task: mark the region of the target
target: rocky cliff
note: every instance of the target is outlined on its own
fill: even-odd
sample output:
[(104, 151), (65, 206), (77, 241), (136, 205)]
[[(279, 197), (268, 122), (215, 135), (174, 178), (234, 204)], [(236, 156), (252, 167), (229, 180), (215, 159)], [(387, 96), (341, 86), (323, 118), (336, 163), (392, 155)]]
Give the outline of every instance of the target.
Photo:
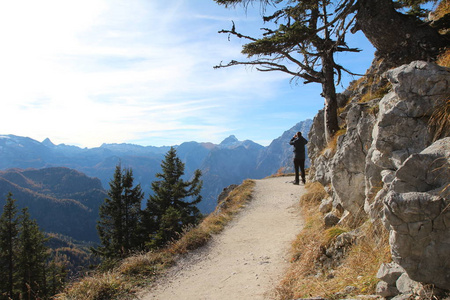
[(401, 293), (418, 292), (425, 283), (444, 290), (450, 290), (450, 140), (447, 129), (436, 131), (440, 124), (431, 124), (432, 115), (442, 110), (449, 101), (450, 69), (418, 60), (391, 70), (384, 62), (375, 61), (365, 76), (339, 96), (341, 130), (337, 134), (334, 141), (325, 141), (323, 123), (323, 112), (319, 112), (314, 120), (309, 136), (310, 144), (308, 150), (311, 161), (310, 179), (318, 181), (325, 186), (330, 196), (323, 203), (333, 202), (322, 212), (335, 215), (337, 223), (356, 228), (369, 218), (372, 222), (381, 221), (388, 230), (393, 263), (380, 267), (378, 292), (386, 297)]

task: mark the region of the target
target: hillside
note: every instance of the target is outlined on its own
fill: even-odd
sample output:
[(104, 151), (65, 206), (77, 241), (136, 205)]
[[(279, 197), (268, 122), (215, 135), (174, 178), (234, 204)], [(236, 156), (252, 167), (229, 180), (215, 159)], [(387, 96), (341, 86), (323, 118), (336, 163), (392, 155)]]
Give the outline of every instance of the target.
[(16, 200), (18, 208), (28, 207), (30, 214), (37, 222), (43, 231), (65, 235), (77, 240), (94, 242), (98, 241), (97, 233), (95, 228), (98, 217), (98, 208), (106, 196), (106, 192), (103, 188), (99, 179), (89, 177), (75, 170), (59, 167), (53, 168), (19, 170), (17, 169), (10, 169), (6, 171), (0, 171), (0, 198), (5, 199), (7, 194), (11, 192)]

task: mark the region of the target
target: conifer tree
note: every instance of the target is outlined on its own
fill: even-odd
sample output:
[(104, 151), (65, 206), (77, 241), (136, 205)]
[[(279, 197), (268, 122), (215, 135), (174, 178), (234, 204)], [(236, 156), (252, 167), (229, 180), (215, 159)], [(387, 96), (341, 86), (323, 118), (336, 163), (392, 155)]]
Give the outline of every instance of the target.
[(202, 199), (200, 193), (202, 187), (201, 174), (200, 170), (196, 170), (192, 180), (188, 181), (183, 180), (184, 170), (185, 166), (176, 154), (176, 150), (172, 147), (165, 156), (165, 158), (161, 165), (163, 171), (155, 175), (162, 180), (152, 182), (152, 190), (155, 192), (149, 198), (145, 212), (145, 223), (147, 230), (150, 235), (149, 247), (154, 248), (163, 246), (168, 242), (174, 239), (187, 225), (194, 225), (198, 223), (202, 217), (200, 212), (196, 206)]
[(67, 274), (66, 264), (67, 262), (63, 259), (59, 257), (54, 257), (49, 263), (47, 269), (46, 275), (46, 279), (48, 295), (56, 295), (61, 289), (64, 285)]
[(133, 174), (131, 169), (122, 171), (120, 163), (116, 167), (113, 179), (109, 183), (110, 189), (108, 193), (109, 198), (106, 198), (99, 210), (100, 218), (98, 222), (97, 228), (100, 239), (102, 245), (98, 249), (93, 249), (94, 253), (98, 254), (106, 258), (115, 258), (127, 256), (130, 251), (142, 249), (143, 242), (140, 228), (142, 211), (140, 207), (143, 198), (143, 194), (140, 185), (133, 187)]
[[(35, 220), (31, 219), (26, 207), (22, 211), (22, 215), (18, 216), (16, 205), (11, 193), (9, 193), (0, 219), (0, 267), (0, 289), (1, 287), (0, 299), (47, 299), (58, 292), (65, 280), (65, 266), (59, 263), (58, 268), (50, 268), (53, 278), (57, 278), (58, 282), (54, 285), (52, 280), (48, 281), (48, 267), (56, 264), (52, 261), (48, 261), (49, 255), (48, 247), (45, 244), (48, 240), (40, 230)], [(52, 285), (50, 290), (49, 282)]]
[[(264, 9), (270, 5), (277, 7), (288, 8), (292, 7), (297, 10), (302, 10), (306, 7), (313, 5), (331, 5), (326, 13), (330, 18), (328, 25), (333, 27), (354, 33), (361, 30), (377, 50), (377, 56), (385, 59), (396, 66), (416, 60), (434, 60), (440, 52), (446, 49), (449, 43), (448, 30), (448, 13), (437, 22), (431, 22), (422, 18), (429, 12), (420, 5), (428, 3), (444, 3), (449, 0), (329, 0), (325, 1), (319, 0), (213, 0), (221, 5), (232, 6), (240, 4), (247, 8), (250, 3), (259, 2)], [(342, 26), (347, 19), (351, 21), (347, 26)], [(320, 29), (327, 24), (321, 23)]]
[(3, 209), (3, 213), (0, 217), (0, 287), (1, 292), (0, 299), (14, 298), (16, 283), (14, 270), (15, 272), (17, 257), (18, 237), (19, 233), (17, 212), (17, 208), (15, 204), (16, 199), (12, 199), (12, 195), (10, 192), (7, 196), (6, 203)]
[(20, 231), (19, 240), (18, 263), (17, 270), (20, 282), (21, 298), (29, 300), (47, 296), (46, 275), (46, 262), (48, 258), (48, 249), (45, 245), (46, 239), (44, 235), (40, 230), (35, 220), (31, 219), (27, 208), (23, 208), (20, 220)]
[(256, 66), (257, 70), (265, 72), (270, 71), (280, 71), (291, 75), (293, 80), (301, 79), (305, 83), (318, 83), (322, 85), (322, 95), (325, 100), (325, 116), (326, 139), (329, 140), (339, 128), (337, 113), (337, 103), (336, 84), (340, 84), (341, 72), (353, 73), (335, 62), (335, 54), (342, 52), (359, 52), (358, 48), (350, 48), (345, 41), (345, 36), (348, 26), (346, 19), (337, 22), (330, 19), (330, 12), (335, 8), (329, 0), (315, 0), (313, 1), (291, 1), (285, 6), (276, 11), (271, 15), (263, 17), (264, 22), (272, 22), (277, 28), (273, 29), (263, 28), (263, 37), (257, 38), (242, 34), (236, 31), (234, 23), (231, 30), (222, 30), (221, 33), (227, 33), (249, 41), (249, 43), (244, 45), (242, 51), (251, 60), (245, 61), (232, 61), (225, 65), (221, 64), (214, 68), (228, 67), (238, 65), (245, 65)]
[[(348, 70), (344, 66), (337, 64), (334, 58), (340, 52), (356, 52), (360, 49), (349, 47), (346, 42), (346, 34), (350, 32), (354, 33), (361, 30), (377, 50), (377, 56), (382, 57), (393, 66), (419, 59), (424, 60), (433, 60), (450, 43), (447, 35), (438, 33), (439, 31), (417, 17), (424, 14), (419, 5), (430, 2), (438, 2), (436, 0), (275, 0), (215, 0), (219, 5), (232, 6), (242, 4), (247, 10), (249, 3), (260, 2), (265, 13), (267, 6), (275, 6), (275, 12), (263, 17), (264, 23), (272, 23), (277, 29), (262, 28), (262, 37), (248, 36), (237, 31), (234, 22), (231, 30), (219, 31), (250, 41), (242, 47), (242, 53), (247, 55), (247, 60), (238, 61), (233, 60), (226, 64), (219, 64), (216, 68), (244, 65), (255, 66), (258, 71), (279, 71), (292, 75), (294, 79), (302, 79), (305, 84), (313, 82), (322, 84), (322, 92), (325, 102), (324, 119), (326, 139), (329, 140), (339, 128), (337, 114), (337, 97), (335, 85), (339, 84), (342, 71), (357, 76)], [(439, 23), (444, 32), (448, 31), (448, 20)], [(400, 11), (410, 7), (413, 15), (404, 15)]]
[(144, 242), (142, 238), (142, 232), (141, 228), (142, 220), (142, 214), (141, 205), (144, 195), (140, 186), (140, 185), (133, 188), (133, 174), (131, 169), (126, 169), (123, 178), (123, 183), (124, 193), (123, 197), (124, 203), (124, 246), (125, 250), (140, 250)]

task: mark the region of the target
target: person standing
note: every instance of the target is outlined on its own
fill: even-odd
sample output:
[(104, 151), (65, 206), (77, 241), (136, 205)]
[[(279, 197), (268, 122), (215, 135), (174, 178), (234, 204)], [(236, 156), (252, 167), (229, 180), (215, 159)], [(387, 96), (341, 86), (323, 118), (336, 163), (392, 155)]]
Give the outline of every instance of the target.
[(305, 176), (305, 145), (307, 144), (307, 140), (303, 137), (301, 132), (297, 132), (292, 139), (291, 139), (289, 144), (294, 146), (294, 159), (295, 179), (294, 184), (299, 185), (299, 170), (300, 168), (303, 185), (306, 181)]

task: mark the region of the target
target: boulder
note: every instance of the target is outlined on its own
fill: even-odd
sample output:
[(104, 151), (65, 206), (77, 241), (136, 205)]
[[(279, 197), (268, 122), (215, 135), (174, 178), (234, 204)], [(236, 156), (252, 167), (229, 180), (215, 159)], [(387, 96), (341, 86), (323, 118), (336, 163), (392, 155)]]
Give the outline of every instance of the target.
[(334, 226), (338, 223), (340, 219), (337, 216), (330, 212), (331, 213), (326, 214), (324, 218), (325, 227), (330, 227)]
[(434, 194), (440, 194), (449, 182), (450, 174), (450, 168), (449, 164), (450, 160), (450, 137), (439, 140), (423, 151), (419, 154), (414, 154), (410, 156), (396, 173), (395, 178), (392, 182), (392, 190), (393, 190), (399, 193), (410, 192), (428, 192), (433, 191)]
[(390, 297), (395, 296), (399, 294), (399, 292), (396, 286), (395, 285), (391, 285), (384, 281), (379, 281), (376, 287), (376, 294), (381, 296), (384, 297)]
[(390, 285), (396, 286), (395, 285), (395, 284), (398, 279), (405, 271), (403, 268), (396, 263), (394, 262), (390, 262), (392, 263), (383, 263), (380, 267), (377, 273), (376, 277)]
[(404, 273), (399, 278), (396, 283), (396, 286), (398, 290), (401, 294), (418, 294), (418, 292), (422, 289), (422, 285), (419, 283), (414, 281), (409, 278), (408, 274)]
[(229, 195), (238, 185), (234, 184), (232, 184), (224, 188), (223, 189), (221, 193), (220, 193), (218, 197), (217, 202), (219, 204), (226, 199)]
[[(311, 162), (310, 170), (308, 176), (308, 180), (314, 179), (320, 182), (320, 181), (317, 177), (317, 167), (321, 167), (323, 165), (315, 160), (321, 157), (321, 151), (325, 148), (327, 144), (325, 139), (324, 116), (324, 111), (322, 108), (317, 114), (314, 118), (310, 131), (308, 135), (308, 143), (307, 147), (308, 157), (310, 158)], [(326, 176), (323, 172), (319, 177)], [(326, 184), (321, 183), (325, 186)]]
[(347, 233), (343, 233), (336, 237), (335, 248), (339, 249), (342, 248), (348, 247), (353, 244), (353, 242), (357, 239), (357, 235), (356, 232), (345, 232)]
[(329, 213), (332, 210), (333, 206), (333, 199), (330, 197), (329, 197), (322, 200), (320, 205), (319, 207), (319, 211), (323, 214)]
[(385, 198), (384, 216), (389, 226), (391, 251), (393, 260), (404, 268), (412, 280), (433, 284), (442, 289), (449, 289), (450, 285), (450, 200), (448, 193), (450, 162), (450, 137), (438, 141), (423, 151), (408, 158), (398, 170), (390, 191)]
[(416, 61), (386, 72), (386, 76), (393, 86), (392, 91), (383, 97), (379, 103), (379, 112), (372, 133), (372, 142), (366, 159), (366, 198), (365, 209), (373, 219), (379, 216), (379, 212), (382, 207), (380, 203), (384, 197), (374, 197), (373, 195), (381, 190), (375, 186), (382, 184), (380, 172), (384, 170), (397, 171), (411, 155), (420, 152), (432, 143), (432, 135), (428, 129), (428, 120), (436, 107), (441, 103), (444, 97), (448, 95), (448, 88), (450, 84), (450, 69), (421, 61)]
[[(402, 267), (412, 280), (420, 282), (433, 284), (437, 287), (448, 290), (450, 286), (450, 261), (448, 253), (450, 246), (450, 194), (449, 181), (450, 175), (449, 152), (450, 138), (446, 138), (433, 143), (434, 137), (430, 131), (428, 122), (432, 114), (446, 99), (450, 85), (450, 69), (432, 63), (416, 61), (409, 64), (387, 71), (384, 76), (392, 85), (392, 89), (381, 99), (376, 99), (366, 103), (356, 103), (361, 95), (372, 88), (369, 83), (353, 86), (347, 95), (343, 95), (351, 100), (340, 117), (345, 118), (346, 132), (338, 138), (336, 151), (325, 150), (326, 144), (324, 132), (323, 111), (316, 117), (310, 136), (309, 154), (312, 160), (312, 173), (317, 181), (326, 187), (333, 200), (333, 208), (342, 207), (340, 225), (353, 216), (358, 217), (362, 210), (374, 221), (381, 220), (390, 232), (390, 242), (393, 261)], [(337, 219), (336, 215), (328, 213), (325, 217), (325, 223), (332, 227)], [(321, 207), (322, 212), (328, 212), (328, 206), (324, 203)], [(395, 278), (399, 273), (394, 273), (388, 276)], [(381, 70), (374, 67), (374, 73)]]

